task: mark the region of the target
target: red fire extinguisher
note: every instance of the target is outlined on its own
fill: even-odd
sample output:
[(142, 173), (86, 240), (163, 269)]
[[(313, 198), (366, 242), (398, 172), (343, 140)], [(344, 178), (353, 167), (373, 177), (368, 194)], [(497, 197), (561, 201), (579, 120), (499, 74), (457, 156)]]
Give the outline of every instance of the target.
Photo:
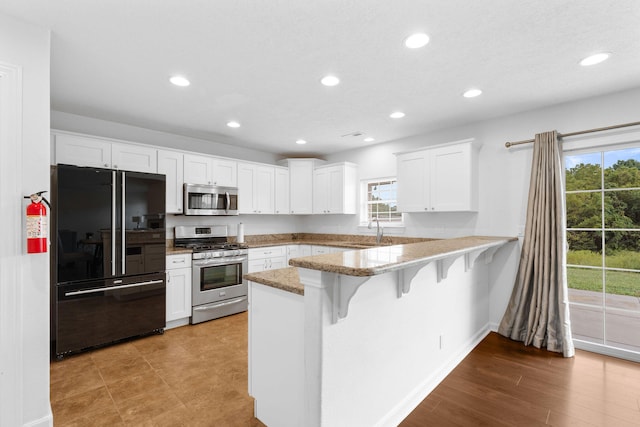
[(42, 191), (24, 197), (31, 200), (31, 203), (27, 206), (26, 211), (27, 217), (26, 221), (27, 239), (27, 253), (42, 253), (47, 252), (47, 231), (48, 229), (46, 209), (42, 202), (44, 201), (49, 206), (48, 201), (41, 195), (46, 191)]

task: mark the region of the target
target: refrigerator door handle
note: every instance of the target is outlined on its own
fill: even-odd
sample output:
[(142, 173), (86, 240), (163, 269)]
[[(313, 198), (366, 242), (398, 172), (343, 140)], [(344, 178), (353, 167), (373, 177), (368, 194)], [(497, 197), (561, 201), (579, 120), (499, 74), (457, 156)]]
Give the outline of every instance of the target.
[(152, 280), (150, 281), (142, 282), (125, 285), (118, 286), (114, 286), (102, 288), (90, 289), (68, 292), (65, 293), (65, 296), (72, 296), (85, 294), (102, 292), (107, 291), (135, 287), (139, 287), (152, 285), (162, 283), (164, 282), (161, 280)]
[(112, 217), (111, 232), (111, 272), (112, 276), (116, 276), (116, 248), (115, 244), (116, 224), (116, 172), (112, 170), (112, 212), (111, 219)]
[(125, 231), (126, 227), (125, 216), (125, 208), (126, 204), (125, 197), (126, 193), (125, 182), (125, 172), (122, 172), (122, 180), (121, 184), (122, 188), (122, 196), (121, 210), (122, 214), (121, 221), (121, 263), (121, 270), (122, 275), (126, 274), (126, 243), (125, 239), (126, 234)]

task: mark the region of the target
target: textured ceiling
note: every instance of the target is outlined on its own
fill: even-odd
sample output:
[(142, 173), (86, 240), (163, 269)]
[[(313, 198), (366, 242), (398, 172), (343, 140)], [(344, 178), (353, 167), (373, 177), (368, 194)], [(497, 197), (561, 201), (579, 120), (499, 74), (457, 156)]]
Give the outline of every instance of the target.
[[(0, 11), (52, 29), (51, 109), (237, 145), (285, 155), (325, 154), (367, 145), (362, 139), (370, 135), (378, 143), (455, 125), (640, 86), (640, 0), (533, 1), (491, 0), (397, 0), (218, 0), (214, 1), (146, 0), (1, 0)], [(423, 49), (409, 50), (403, 46), (403, 38), (418, 30), (428, 33), (432, 41)], [(613, 52), (609, 61), (587, 68), (576, 65), (581, 58), (599, 51)], [(173, 74), (185, 74), (193, 83), (185, 89), (172, 86), (167, 79)], [(342, 84), (328, 89), (318, 82), (328, 72), (339, 76)], [(483, 96), (465, 99), (460, 94), (472, 86), (483, 89)], [(407, 117), (397, 120), (389, 119), (390, 112), (403, 110)], [(236, 130), (225, 125), (231, 119), (243, 124)], [(309, 141), (304, 147), (293, 143), (299, 138)], [(341, 136), (362, 131), (360, 137)]]

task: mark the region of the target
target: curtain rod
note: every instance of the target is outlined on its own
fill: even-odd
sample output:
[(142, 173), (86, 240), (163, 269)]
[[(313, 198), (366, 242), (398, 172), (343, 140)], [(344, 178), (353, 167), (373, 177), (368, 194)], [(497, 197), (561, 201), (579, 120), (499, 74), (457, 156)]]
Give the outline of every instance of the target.
[[(584, 134), (597, 132), (614, 129), (640, 125), (640, 122), (634, 122), (630, 123), (622, 124), (610, 126), (579, 131), (562, 134), (558, 134), (558, 137), (566, 137)], [(505, 145), (506, 148), (510, 148), (511, 146), (530, 143), (534, 142), (535, 139), (529, 139), (513, 142), (506, 142)]]

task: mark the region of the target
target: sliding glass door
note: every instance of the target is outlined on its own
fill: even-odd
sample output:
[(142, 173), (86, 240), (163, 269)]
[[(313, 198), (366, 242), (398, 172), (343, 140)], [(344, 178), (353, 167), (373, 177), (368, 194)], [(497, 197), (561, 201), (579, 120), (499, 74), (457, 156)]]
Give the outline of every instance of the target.
[(640, 144), (597, 151), (565, 152), (565, 162), (568, 252), (567, 257), (567, 272), (573, 339), (599, 346), (640, 353)]

